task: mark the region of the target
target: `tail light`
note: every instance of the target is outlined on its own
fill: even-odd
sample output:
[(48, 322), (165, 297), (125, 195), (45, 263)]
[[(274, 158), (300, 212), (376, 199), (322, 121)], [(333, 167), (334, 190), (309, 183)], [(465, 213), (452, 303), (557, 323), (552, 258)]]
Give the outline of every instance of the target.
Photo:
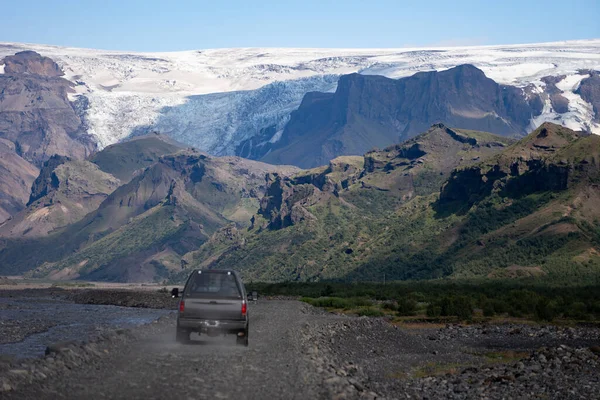
[(182, 299), (179, 303), (179, 312), (182, 313), (184, 312), (185, 305), (183, 300)]
[(241, 312), (244, 317), (247, 313), (247, 305), (246, 301), (243, 301), (242, 303), (242, 307)]

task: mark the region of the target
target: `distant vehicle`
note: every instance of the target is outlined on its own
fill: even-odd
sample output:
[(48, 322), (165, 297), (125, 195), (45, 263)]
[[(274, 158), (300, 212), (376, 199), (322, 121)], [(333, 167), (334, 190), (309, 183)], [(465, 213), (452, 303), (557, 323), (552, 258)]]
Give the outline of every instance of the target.
[(190, 274), (182, 293), (176, 287), (171, 292), (173, 297), (181, 296), (177, 319), (176, 338), (177, 342), (186, 343), (190, 340), (190, 333), (195, 332), (212, 336), (236, 334), (238, 345), (248, 346), (249, 320), (245, 287), (238, 273), (232, 270), (195, 270)]

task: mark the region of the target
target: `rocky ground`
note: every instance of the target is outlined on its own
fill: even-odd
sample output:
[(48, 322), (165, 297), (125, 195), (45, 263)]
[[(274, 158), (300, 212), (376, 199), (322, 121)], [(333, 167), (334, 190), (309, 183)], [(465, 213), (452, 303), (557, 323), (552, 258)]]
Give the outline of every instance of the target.
[(76, 303), (81, 304), (112, 305), (128, 307), (164, 309), (177, 309), (178, 299), (172, 298), (169, 291), (165, 289), (141, 291), (106, 289), (102, 290), (94, 289), (79, 290), (69, 291), (66, 298)]
[(328, 356), (330, 365), (342, 365), (350, 361), (354, 367), (362, 372), (364, 387), (387, 398), (454, 398), (458, 399), (479, 398), (497, 399), (514, 398), (533, 398), (574, 399), (593, 398), (600, 390), (600, 375), (597, 370), (600, 365), (600, 331), (596, 328), (580, 328), (508, 324), (498, 325), (474, 325), (470, 326), (450, 325), (443, 328), (401, 328), (390, 324), (382, 319), (369, 319), (365, 317), (341, 321), (333, 321), (323, 326), (313, 328), (316, 346)]
[[(506, 324), (496, 325), (396, 326), (381, 318), (356, 317), (331, 314), (296, 301), (265, 300), (251, 303), (249, 311), (251, 316), (250, 344), (248, 348), (235, 346), (235, 338), (214, 338), (198, 337), (189, 345), (177, 344), (174, 339), (174, 314), (162, 317), (154, 323), (130, 329), (107, 331), (90, 341), (59, 343), (48, 347), (46, 357), (29, 360), (0, 361), (0, 397), (8, 399), (69, 399), (92, 398), (130, 399), (166, 397), (186, 398), (288, 398), (292, 399), (425, 398), (546, 398), (567, 399), (592, 398), (600, 392), (598, 328)], [(97, 292), (91, 290), (68, 294), (70, 301), (129, 304), (141, 307), (150, 305), (170, 308), (174, 300), (163, 293), (142, 294)]]
[[(35, 317), (30, 318), (24, 318), (14, 319), (0, 318), (0, 344), (18, 342), (33, 334), (43, 332), (56, 325), (51, 320)], [(43, 295), (41, 291), (34, 291), (26, 290), (12, 291), (0, 290), (0, 299), (9, 299), (18, 298), (22, 301), (27, 298), (26, 302), (31, 303), (34, 299), (43, 297), (47, 299), (51, 299), (55, 298), (54, 291), (46, 290)], [(4, 310), (12, 310), (16, 311), (21, 308), (29, 306), (22, 303), (21, 306), (17, 306), (11, 302), (4, 302), (0, 301), (0, 313)]]
[(6, 277), (4, 277), (0, 276), (0, 286), (13, 286), (17, 284), (12, 280)]

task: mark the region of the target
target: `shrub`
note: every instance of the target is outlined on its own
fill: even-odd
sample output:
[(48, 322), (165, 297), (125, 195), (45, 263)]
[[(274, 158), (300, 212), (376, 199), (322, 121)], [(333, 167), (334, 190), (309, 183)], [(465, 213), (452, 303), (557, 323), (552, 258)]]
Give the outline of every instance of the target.
[(518, 317), (524, 315), (530, 315), (535, 313), (537, 303), (540, 299), (540, 295), (536, 293), (529, 290), (514, 290), (509, 292), (509, 298), (510, 306), (509, 313), (513, 316)]
[(380, 309), (373, 307), (365, 307), (360, 309), (359, 309), (357, 313), (359, 316), (380, 317), (384, 315), (384, 314)]
[(569, 317), (571, 318), (585, 320), (589, 319), (586, 306), (585, 303), (581, 302), (574, 302), (568, 308), (565, 314)]
[(429, 303), (426, 310), (426, 315), (429, 317), (437, 317), (441, 316), (442, 310), (440, 306), (436, 304), (432, 303)]
[(401, 298), (398, 300), (397, 311), (399, 316), (407, 316), (414, 315), (416, 311), (417, 306), (417, 302), (411, 299), (407, 298)]
[(462, 320), (468, 320), (472, 318), (473, 312), (473, 306), (470, 298), (466, 296), (452, 296), (444, 297), (441, 302), (441, 316), (456, 316)]
[(346, 309), (352, 309), (358, 307), (370, 306), (372, 303), (368, 298), (358, 297), (350, 298), (328, 297), (310, 298), (304, 297), (300, 300), (317, 307), (327, 308)]
[(483, 312), (484, 317), (492, 317), (497, 314), (496, 313), (493, 301), (489, 300), (486, 300), (483, 304), (482, 308)]
[(547, 321), (552, 321), (557, 315), (557, 305), (554, 301), (550, 301), (546, 298), (542, 298), (537, 302), (535, 310), (535, 317), (540, 320)]

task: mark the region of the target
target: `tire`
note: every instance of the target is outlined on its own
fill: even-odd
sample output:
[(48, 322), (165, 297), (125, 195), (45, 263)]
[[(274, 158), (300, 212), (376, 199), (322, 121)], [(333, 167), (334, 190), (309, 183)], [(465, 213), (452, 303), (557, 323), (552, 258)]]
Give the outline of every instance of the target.
[(243, 346), (248, 347), (249, 343), (249, 340), (248, 335), (249, 329), (247, 328), (244, 332), (244, 336), (242, 337), (237, 337), (236, 340), (236, 344), (240, 346)]
[(178, 328), (176, 332), (176, 342), (184, 344), (189, 343), (190, 337), (190, 332)]

